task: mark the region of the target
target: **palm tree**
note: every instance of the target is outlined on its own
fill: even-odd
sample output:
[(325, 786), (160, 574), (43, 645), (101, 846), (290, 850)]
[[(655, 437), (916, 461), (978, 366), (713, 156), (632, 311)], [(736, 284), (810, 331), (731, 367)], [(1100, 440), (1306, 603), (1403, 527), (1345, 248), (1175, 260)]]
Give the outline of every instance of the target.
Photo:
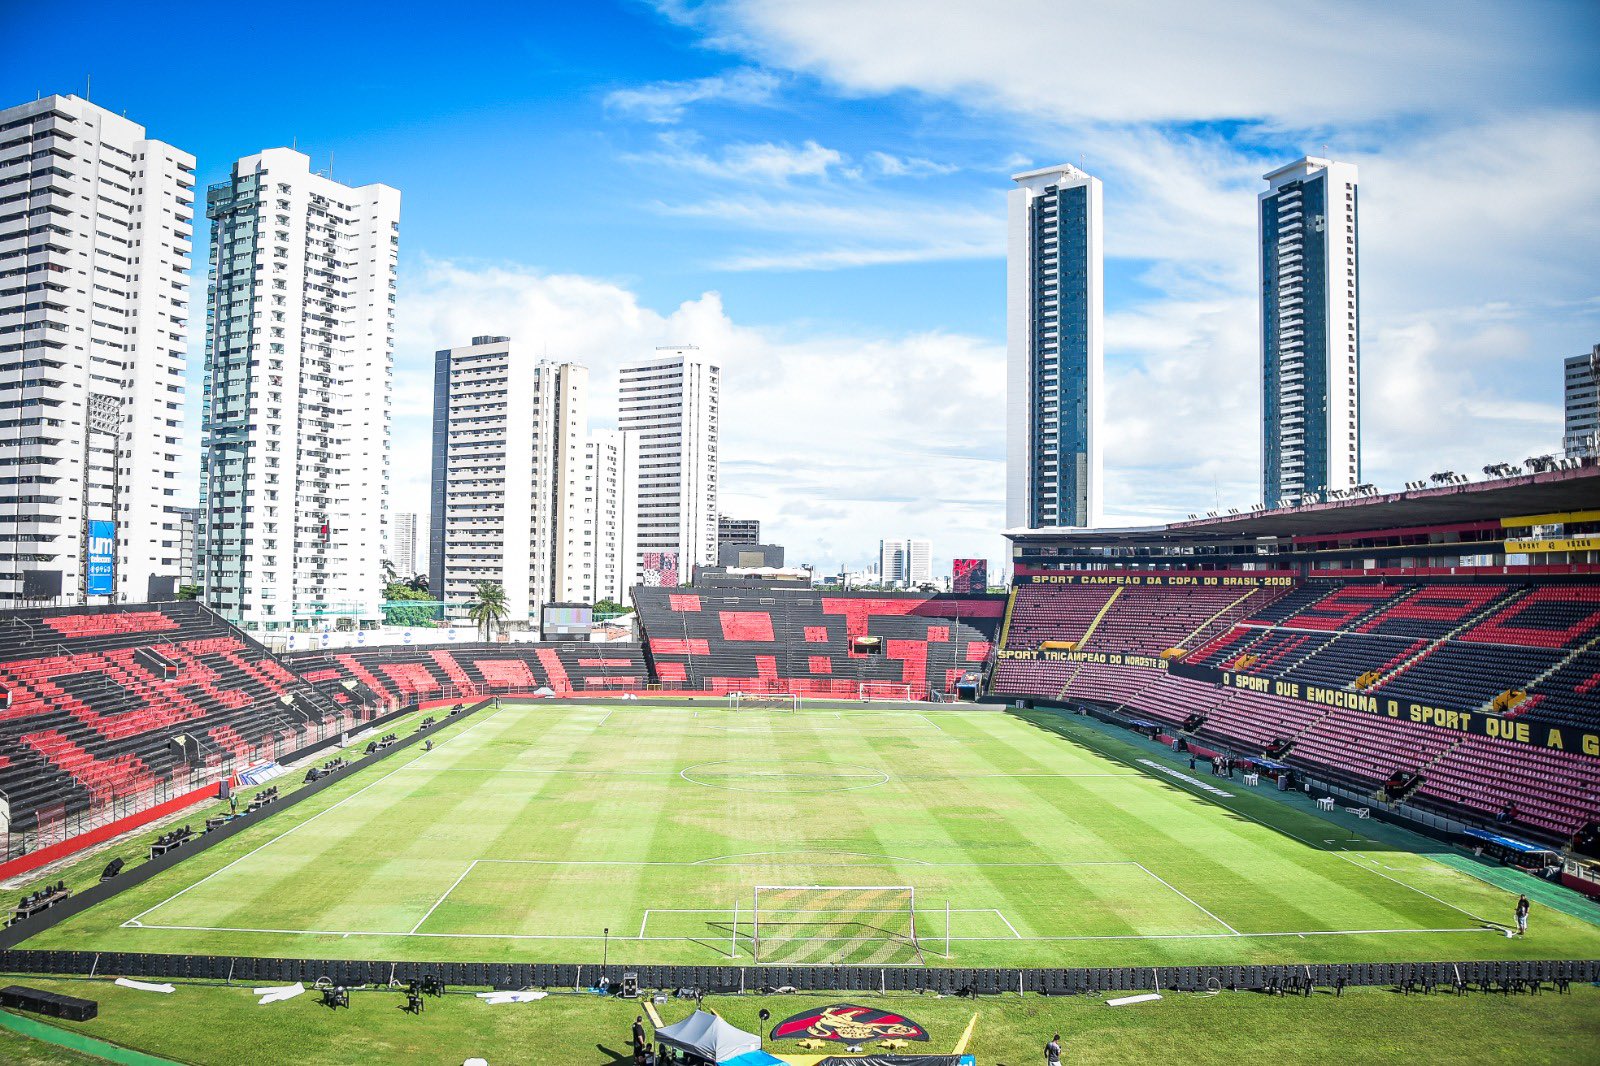
[(408, 587), (414, 591), (423, 592), (429, 591), (429, 579), (427, 575), (423, 574), (418, 574), (412, 578), (407, 583)]
[(476, 598), (467, 605), (467, 616), (477, 623), (485, 641), (489, 639), (490, 631), (494, 625), (502, 622), (509, 612), (503, 587), (498, 583), (491, 581), (480, 581), (476, 587)]

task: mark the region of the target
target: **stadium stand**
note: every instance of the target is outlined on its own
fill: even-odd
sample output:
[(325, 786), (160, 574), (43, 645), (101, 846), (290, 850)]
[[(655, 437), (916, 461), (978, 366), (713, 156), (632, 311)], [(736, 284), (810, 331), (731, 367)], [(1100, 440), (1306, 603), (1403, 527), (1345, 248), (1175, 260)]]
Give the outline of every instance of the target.
[(831, 593), (808, 589), (690, 590), (637, 587), (634, 598), (652, 668), (663, 687), (718, 693), (766, 691), (856, 699), (863, 683), (906, 684), (915, 698), (924, 698), (930, 690), (951, 693), (962, 674), (986, 667), (995, 646), (1006, 605), (1005, 597), (916, 593)]
[(547, 643), (510, 642), (418, 646), (390, 645), (283, 654), (283, 661), (333, 700), (376, 700), (394, 706), (416, 700), (534, 692), (547, 687), (556, 695), (643, 690), (649, 686), (642, 650), (637, 644)]
[(214, 778), (248, 761), (292, 751), (358, 713), (358, 708), (341, 709), (284, 667), (265, 648), (195, 602), (176, 602), (157, 605), (13, 611), (0, 616), (0, 686), (4, 691), (4, 710), (0, 712), (0, 758), (14, 837), (51, 833), (57, 827), (137, 807), (144, 798)]
[[(1026, 655), (1047, 641), (1070, 641), (1085, 653), (1116, 650), (1152, 655), (1190, 639), (1185, 664), (1399, 701), (1590, 729), (1600, 724), (1600, 585), (1558, 580), (1455, 582), (1387, 576), (1374, 580), (1311, 579), (1258, 598), (1247, 611), (1231, 609), (1228, 594), (1219, 589), (1127, 587), (1114, 597), (1101, 586), (1019, 585), (1006, 649)], [(1196, 677), (1041, 652), (1039, 658), (1000, 658), (991, 677), (992, 695), (1091, 706), (1161, 725), (1246, 757), (1270, 757), (1354, 793), (1385, 799), (1384, 786), (1399, 775), (1417, 775), (1400, 798), (1418, 809), (1472, 824), (1501, 826), (1555, 844), (1600, 818), (1600, 763), (1591, 756), (1503, 742), (1431, 724), (1219, 685)], [(1027, 609), (1028, 624), (1017, 633), (1016, 611)]]

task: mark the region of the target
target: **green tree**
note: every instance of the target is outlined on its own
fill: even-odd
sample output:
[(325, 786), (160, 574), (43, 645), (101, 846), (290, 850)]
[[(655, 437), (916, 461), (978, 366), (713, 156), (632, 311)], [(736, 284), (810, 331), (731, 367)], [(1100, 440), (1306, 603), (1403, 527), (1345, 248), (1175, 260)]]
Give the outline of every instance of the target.
[(488, 641), (492, 628), (497, 624), (502, 623), (509, 611), (503, 587), (499, 583), (490, 581), (479, 581), (476, 586), (476, 598), (467, 604), (467, 616), (478, 624), (484, 640)]
[[(414, 588), (411, 582), (395, 581), (386, 585), (384, 610), (385, 624), (412, 627), (432, 627), (436, 625), (436, 608), (431, 605), (433, 601), (425, 589), (420, 591)], [(416, 602), (419, 606), (404, 606), (408, 602)]]
[(202, 590), (200, 586), (192, 584), (183, 584), (178, 586), (177, 591), (177, 598), (180, 600), (187, 600), (191, 601), (199, 599)]
[(617, 602), (609, 598), (600, 600), (593, 604), (592, 610), (596, 619), (600, 620), (621, 615), (627, 613), (625, 608)]

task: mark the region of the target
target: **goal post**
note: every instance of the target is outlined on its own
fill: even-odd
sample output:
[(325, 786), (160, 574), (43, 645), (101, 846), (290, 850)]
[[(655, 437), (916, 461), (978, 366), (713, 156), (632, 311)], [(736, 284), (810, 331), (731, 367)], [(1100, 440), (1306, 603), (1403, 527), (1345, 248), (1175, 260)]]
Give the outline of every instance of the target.
[(756, 963), (766, 965), (880, 965), (923, 964), (916, 924), (915, 889), (910, 886), (756, 886), (752, 919), (752, 948)]
[(789, 693), (761, 693), (729, 692), (728, 697), (729, 710), (745, 710), (758, 709), (784, 711), (799, 711), (803, 702), (800, 695)]
[(880, 701), (913, 702), (913, 690), (910, 684), (896, 682), (874, 681), (861, 681), (858, 686), (859, 699), (863, 702)]

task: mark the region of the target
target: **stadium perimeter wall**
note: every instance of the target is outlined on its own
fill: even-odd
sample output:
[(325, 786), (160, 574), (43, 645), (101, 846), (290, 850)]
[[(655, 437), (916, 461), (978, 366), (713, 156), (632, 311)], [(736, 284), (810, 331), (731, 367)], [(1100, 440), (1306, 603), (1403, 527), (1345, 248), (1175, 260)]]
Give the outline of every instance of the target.
[(1177, 966), (1100, 968), (1005, 968), (826, 966), (683, 966), (528, 963), (405, 962), (66, 951), (0, 950), (0, 973), (161, 978), (265, 984), (325, 981), (345, 986), (405, 984), (432, 975), (448, 985), (505, 988), (594, 988), (603, 975), (615, 986), (624, 973), (636, 974), (641, 989), (693, 989), (710, 993), (758, 992), (789, 988), (799, 991), (891, 992), (1089, 994), (1144, 991), (1273, 990), (1308, 992), (1310, 987), (1381, 986), (1503, 987), (1511, 982), (1600, 982), (1600, 960), (1451, 961), (1382, 963)]

